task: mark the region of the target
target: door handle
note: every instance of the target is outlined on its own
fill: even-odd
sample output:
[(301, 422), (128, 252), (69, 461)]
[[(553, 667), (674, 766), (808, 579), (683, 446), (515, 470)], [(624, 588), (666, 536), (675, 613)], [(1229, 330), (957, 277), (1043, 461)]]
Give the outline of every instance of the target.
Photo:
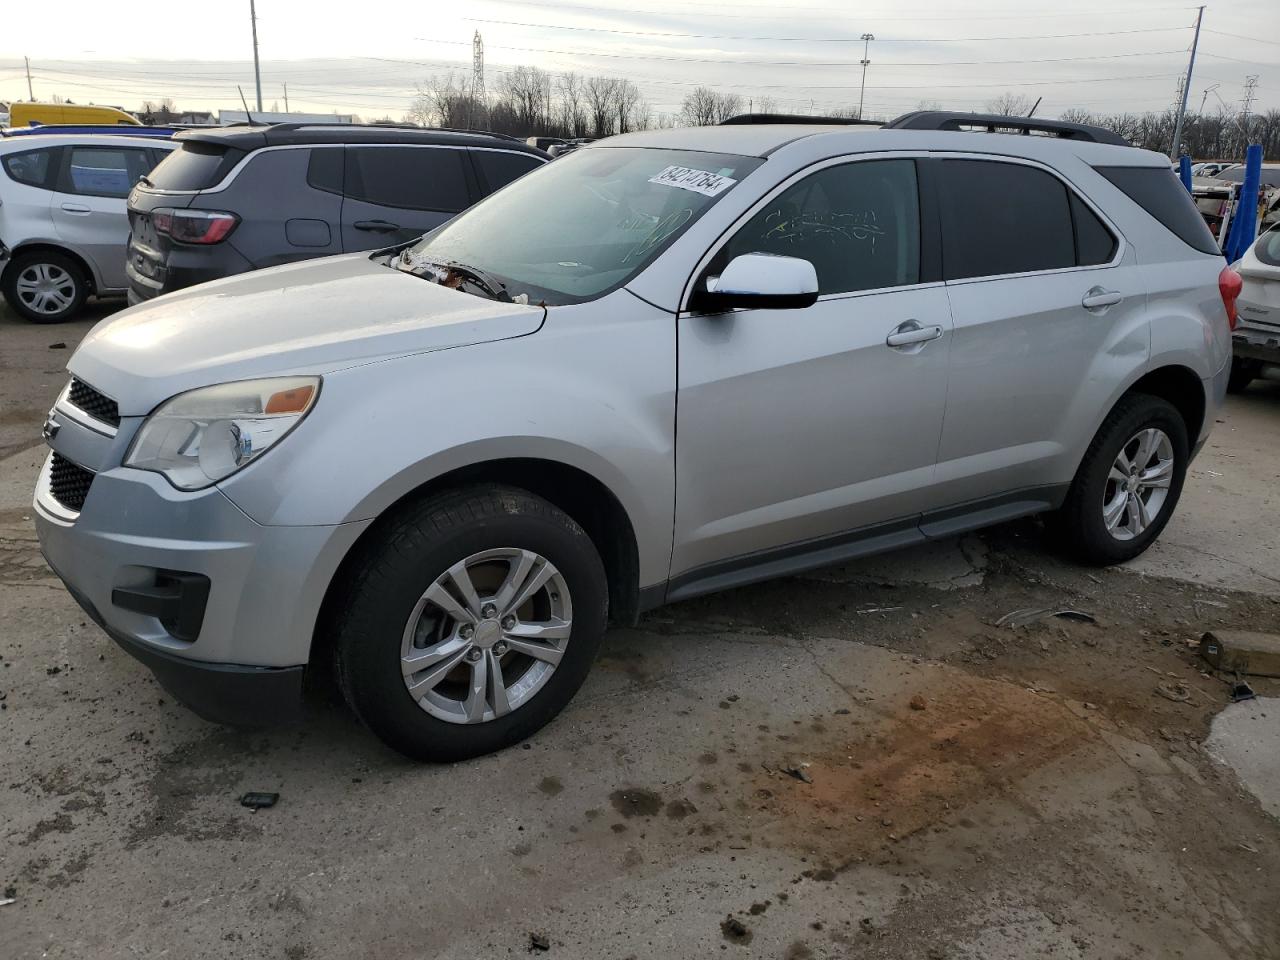
[(937, 325), (929, 326), (921, 326), (914, 319), (897, 326), (886, 338), (885, 342), (887, 346), (895, 348), (921, 344), (940, 338), (943, 334), (943, 328)]
[(91, 211), (87, 205), (65, 202), (61, 204), (61, 209), (66, 212), (76, 214), (89, 214)]
[(1085, 309), (1094, 310), (1108, 307), (1122, 302), (1124, 298), (1123, 294), (1118, 291), (1110, 290), (1095, 286), (1089, 290), (1082, 299), (1081, 304)]
[(396, 231), (400, 229), (399, 225), (385, 220), (376, 219), (374, 220), (365, 220), (355, 221), (353, 225), (356, 229), (364, 231), (380, 233)]

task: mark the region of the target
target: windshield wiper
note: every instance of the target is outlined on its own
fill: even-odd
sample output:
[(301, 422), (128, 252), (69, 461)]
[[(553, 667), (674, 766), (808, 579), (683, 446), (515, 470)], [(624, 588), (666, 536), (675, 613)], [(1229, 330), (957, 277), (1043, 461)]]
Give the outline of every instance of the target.
[(424, 268), (434, 268), (445, 273), (447, 279), (449, 274), (454, 274), (478, 287), (493, 299), (502, 302), (514, 302), (505, 285), (483, 270), (452, 260), (431, 261), (425, 260), (414, 262), (407, 266), (405, 261), (402, 257), (400, 268), (416, 276), (424, 276)]

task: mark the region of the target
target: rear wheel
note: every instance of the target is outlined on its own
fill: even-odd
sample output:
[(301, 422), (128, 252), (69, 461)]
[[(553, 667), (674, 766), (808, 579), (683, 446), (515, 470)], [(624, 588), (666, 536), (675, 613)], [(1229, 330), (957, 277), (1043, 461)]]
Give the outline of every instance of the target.
[(408, 508), (384, 524), (361, 549), (356, 568), (338, 599), (332, 627), (339, 680), (346, 698), (367, 725), (390, 746), (415, 759), (453, 762), (497, 750), (530, 736), (557, 715), (584, 681), (606, 628), (607, 584), (602, 564), (589, 537), (571, 518), (541, 498), (514, 488), (487, 486), (436, 495)]
[(88, 296), (89, 284), (81, 266), (69, 256), (53, 251), (35, 251), (18, 255), (5, 270), (0, 282), (5, 299), (15, 311), (28, 320), (39, 323), (51, 323), (66, 320), (78, 313)]
[(1233, 358), (1227, 388), (1228, 393), (1239, 393), (1246, 389), (1252, 381), (1261, 374), (1261, 363), (1257, 360)]
[(1142, 553), (1158, 536), (1170, 518), (1181, 494), (1189, 453), (1186, 426), (1177, 409), (1161, 398), (1133, 393), (1121, 399), (1100, 428), (1083, 459), (1063, 507), (1049, 521), (1050, 528), (1076, 558), (1091, 564), (1105, 565), (1125, 561)]

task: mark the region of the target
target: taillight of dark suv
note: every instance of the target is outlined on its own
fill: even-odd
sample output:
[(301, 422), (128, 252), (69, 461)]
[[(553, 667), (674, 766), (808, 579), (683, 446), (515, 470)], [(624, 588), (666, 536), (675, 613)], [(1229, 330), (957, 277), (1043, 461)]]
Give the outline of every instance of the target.
[(230, 212), (181, 209), (162, 207), (151, 211), (152, 224), (155, 231), (181, 243), (200, 244), (214, 244), (225, 240), (232, 232), (241, 219), (235, 214)]

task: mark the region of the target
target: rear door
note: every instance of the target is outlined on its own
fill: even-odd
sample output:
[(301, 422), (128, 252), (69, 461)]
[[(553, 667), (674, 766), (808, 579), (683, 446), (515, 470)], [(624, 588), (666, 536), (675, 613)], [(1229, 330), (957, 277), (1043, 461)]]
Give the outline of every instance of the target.
[(928, 162), (939, 200), (943, 245), (943, 263), (954, 326), (949, 365), (947, 402), (938, 461), (937, 481), (948, 504), (957, 505), (990, 498), (1008, 498), (1011, 512), (1028, 512), (1026, 500), (1053, 499), (1070, 481), (1084, 449), (1099, 425), (1115, 386), (1150, 355), (1145, 282), (1133, 251), (1099, 211), (1055, 172), (1034, 163), (1012, 159), (953, 157)]
[(53, 239), (53, 231), (50, 210), (62, 152), (62, 147), (43, 147), (6, 152), (0, 159), (4, 174), (0, 181), (0, 240), (12, 247), (23, 239)]
[(151, 150), (148, 146), (114, 143), (99, 145), (74, 145), (63, 148), (57, 184), (50, 209), (57, 234), (66, 244), (90, 260), (102, 289), (120, 290), (126, 286), (125, 261), (129, 229), (126, 199), (134, 183), (152, 169)]
[(479, 193), (465, 148), (419, 145), (349, 145), (345, 148), (344, 199), (342, 210), (342, 243), (346, 252), (378, 248), (413, 239), (437, 227), (474, 202)]

